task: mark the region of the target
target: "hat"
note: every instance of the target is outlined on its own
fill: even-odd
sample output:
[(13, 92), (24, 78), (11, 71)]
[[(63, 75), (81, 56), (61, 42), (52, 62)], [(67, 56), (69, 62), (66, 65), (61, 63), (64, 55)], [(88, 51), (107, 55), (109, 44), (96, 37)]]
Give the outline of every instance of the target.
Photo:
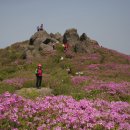
[(41, 67), (43, 65), (39, 64), (38, 63), (38, 67)]

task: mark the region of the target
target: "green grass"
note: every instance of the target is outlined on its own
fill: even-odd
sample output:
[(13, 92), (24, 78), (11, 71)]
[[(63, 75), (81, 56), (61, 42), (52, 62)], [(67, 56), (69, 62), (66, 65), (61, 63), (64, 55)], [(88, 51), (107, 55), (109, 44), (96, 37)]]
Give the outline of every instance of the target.
[(1, 94), (7, 91), (11, 93), (14, 93), (16, 89), (14, 86), (1, 83), (0, 84), (0, 94)]
[(33, 99), (37, 99), (35, 98), (39, 96), (39, 91), (38, 93), (37, 89), (33, 88), (34, 89), (29, 89), (29, 90), (25, 88), (22, 88), (20, 91), (16, 91), (16, 93), (26, 98)]
[[(84, 74), (90, 77), (97, 77), (97, 79), (105, 81), (116, 81), (114, 82), (126, 81), (130, 82), (130, 79), (128, 74), (114, 70), (106, 70), (105, 68), (101, 68), (100, 67), (98, 71), (90, 71), (87, 67), (83, 67), (90, 64), (97, 64), (112, 63), (129, 64), (130, 62), (116, 54), (112, 53), (111, 51), (105, 50), (102, 48), (95, 50), (97, 54), (98, 54), (102, 57), (100, 59), (96, 60), (91, 59), (87, 60), (84, 60), (80, 61), (88, 54), (82, 54), (78, 55), (78, 53), (76, 53), (77, 55), (73, 58), (67, 58), (64, 53), (61, 44), (56, 45), (56, 52), (54, 55), (40, 58), (33, 59), (31, 64), (26, 62), (28, 61), (20, 59), (20, 63), (16, 66), (17, 65), (12, 64), (16, 59), (20, 58), (22, 51), (18, 52), (13, 48), (17, 48), (17, 46), (12, 47), (5, 50), (0, 50), (0, 81), (4, 80), (5, 79), (19, 77), (27, 78), (31, 78), (32, 80), (27, 81), (22, 87), (23, 88), (30, 88), (33, 90), (29, 92), (28, 92), (24, 89), (22, 90), (20, 94), (25, 97), (28, 98), (35, 99), (39, 94), (38, 92), (34, 90), (36, 77), (35, 76), (34, 72), (36, 68), (38, 63), (41, 63), (43, 66), (43, 72), (44, 74), (42, 83), (42, 87), (47, 87), (53, 89), (53, 94), (56, 95), (70, 95), (74, 97), (75, 99), (79, 100), (84, 98), (91, 99), (95, 99), (99, 98), (111, 101), (118, 101), (118, 100), (130, 102), (130, 96), (126, 95), (113, 95), (115, 96), (106, 93), (100, 90), (94, 90), (90, 92), (85, 91), (84, 92), (83, 87), (88, 85), (92, 82), (91, 81), (87, 81), (75, 86), (71, 83), (71, 76), (67, 74), (66, 68), (69, 67), (73, 70), (72, 71), (71, 75), (76, 75), (74, 74), (78, 71), (82, 71), (86, 72)], [(16, 88), (13, 86), (1, 83), (0, 84), (0, 94), (5, 92), (6, 91), (13, 93), (16, 91)], [(60, 61), (61, 57), (64, 57), (64, 59)], [(99, 127), (100, 130), (100, 126), (96, 126)], [(107, 72), (109, 71), (110, 73)]]

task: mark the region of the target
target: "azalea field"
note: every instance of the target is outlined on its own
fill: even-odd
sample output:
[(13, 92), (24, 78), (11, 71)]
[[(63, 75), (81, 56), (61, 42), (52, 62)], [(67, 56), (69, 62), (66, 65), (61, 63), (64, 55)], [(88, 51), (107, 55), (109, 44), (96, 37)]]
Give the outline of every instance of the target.
[(50, 129), (59, 130), (66, 129), (64, 130), (74, 129), (78, 130), (97, 129), (117, 129), (122, 130), (126, 129), (126, 130), (130, 129), (130, 105), (126, 102), (117, 101), (119, 102), (110, 102), (102, 100), (89, 100), (83, 99), (79, 101), (77, 101), (70, 96), (48, 96), (42, 99), (38, 98), (34, 101), (29, 100), (15, 94), (11, 94), (7, 92), (0, 96), (0, 103), (1, 101), (0, 108), (1, 128), (2, 130), (7, 129), (16, 130), (21, 129), (19, 130), (26, 129), (34, 129), (41, 130)]
[[(12, 59), (12, 60), (4, 66), (1, 62), (5, 63), (6, 59), (1, 60), (0, 77), (0, 130), (130, 130), (130, 56), (125, 55), (105, 48), (95, 49), (96, 53), (90, 54), (75, 54), (73, 58), (69, 58), (63, 53), (59, 52), (53, 56), (47, 57), (42, 60), (41, 59), (29, 60)], [(43, 66), (43, 78), (42, 87), (39, 91), (35, 88), (35, 76), (34, 72), (36, 67), (40, 61)], [(42, 88), (47, 88), (52, 90), (52, 94), (45, 96), (41, 95)], [(71, 67), (72, 71), (69, 75), (66, 70), (67, 67)], [(61, 61), (61, 56), (63, 57)], [(29, 88), (29, 92), (27, 91)]]

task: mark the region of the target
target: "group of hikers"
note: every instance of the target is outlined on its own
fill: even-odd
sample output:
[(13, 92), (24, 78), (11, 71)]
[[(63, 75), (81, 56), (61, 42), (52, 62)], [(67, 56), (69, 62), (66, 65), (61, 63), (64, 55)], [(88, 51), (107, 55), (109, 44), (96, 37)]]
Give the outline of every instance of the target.
[(37, 31), (43, 31), (43, 24), (39, 25), (41, 26), (37, 26)]
[[(63, 44), (64, 52), (66, 52), (68, 50), (69, 46), (66, 36), (65, 34), (63, 37)], [(37, 33), (39, 31), (43, 31), (43, 24), (39, 25), (41, 26), (37, 26)], [(54, 43), (52, 45), (54, 51), (55, 48), (55, 44)]]

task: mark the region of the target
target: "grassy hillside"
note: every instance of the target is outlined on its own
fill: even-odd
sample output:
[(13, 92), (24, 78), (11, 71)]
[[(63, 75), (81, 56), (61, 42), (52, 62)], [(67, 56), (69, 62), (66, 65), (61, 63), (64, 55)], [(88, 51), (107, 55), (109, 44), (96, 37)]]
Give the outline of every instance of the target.
[[(95, 48), (93, 53), (76, 53), (70, 50), (65, 53), (61, 45), (56, 46), (56, 51), (52, 54), (47, 54), (42, 56), (38, 58), (28, 59), (23, 59), (23, 53), (28, 45), (28, 41), (26, 41), (21, 43), (17, 43), (9, 47), (0, 50), (0, 109), (2, 113), (0, 113), (0, 129), (5, 130), (24, 130), (22, 129), (31, 130), (88, 130), (86, 129), (95, 130), (114, 130), (125, 130), (123, 129), (129, 130), (130, 98), (130, 57), (126, 55), (120, 53), (106, 48), (101, 47)], [(35, 89), (35, 74), (34, 72), (39, 62), (43, 65), (43, 80), (41, 89)], [(69, 75), (66, 69), (71, 67), (71, 72)]]
[[(0, 50), (0, 59), (1, 63), (0, 72), (0, 93), (7, 91), (14, 93), (17, 90), (23, 88), (31, 88), (35, 87), (35, 76), (34, 72), (36, 67), (38, 63), (42, 63), (44, 72), (42, 87), (45, 87), (53, 89), (53, 95), (60, 95), (62, 94), (67, 95), (72, 95), (75, 99), (90, 98), (94, 99), (96, 98), (100, 98), (108, 100), (121, 100), (130, 101), (130, 99), (127, 92), (118, 92), (121, 88), (119, 87), (129, 88), (130, 77), (130, 57), (126, 55), (117, 52), (106, 48), (100, 47), (95, 49), (94, 53), (88, 54), (76, 53), (72, 52), (64, 53), (62, 49), (58, 46), (54, 54), (52, 55), (48, 55), (40, 57), (41, 58), (27, 60), (22, 57), (25, 49), (29, 41), (26, 41), (22, 43), (17, 43), (9, 47)], [(113, 88), (110, 88), (112, 83), (117, 85), (119, 90), (113, 90)], [(66, 70), (68, 67), (71, 68), (71, 74), (68, 74)], [(112, 89), (112, 91), (116, 91), (115, 94), (111, 94), (109, 89)], [(102, 86), (105, 84), (104, 88), (98, 88), (98, 86)], [(125, 83), (129, 85), (122, 85)], [(89, 92), (87, 87), (87, 86), (89, 87)], [(123, 84), (121, 85), (118, 86), (118, 84)], [(60, 58), (63, 57), (63, 60)]]

